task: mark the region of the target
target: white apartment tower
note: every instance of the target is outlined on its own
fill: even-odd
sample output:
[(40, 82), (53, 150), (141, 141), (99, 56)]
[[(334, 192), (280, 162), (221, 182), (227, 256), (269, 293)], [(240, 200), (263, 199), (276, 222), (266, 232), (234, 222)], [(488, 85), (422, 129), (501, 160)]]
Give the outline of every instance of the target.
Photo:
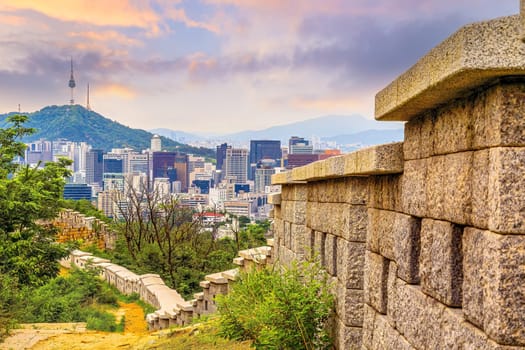
[(226, 151), (225, 166), (225, 177), (236, 177), (236, 183), (246, 183), (247, 179), (248, 165), (248, 150), (244, 149), (239, 149), (228, 147)]
[(161, 139), (159, 135), (155, 134), (152, 138), (151, 140), (151, 144), (150, 148), (152, 152), (159, 152), (162, 150), (161, 143)]

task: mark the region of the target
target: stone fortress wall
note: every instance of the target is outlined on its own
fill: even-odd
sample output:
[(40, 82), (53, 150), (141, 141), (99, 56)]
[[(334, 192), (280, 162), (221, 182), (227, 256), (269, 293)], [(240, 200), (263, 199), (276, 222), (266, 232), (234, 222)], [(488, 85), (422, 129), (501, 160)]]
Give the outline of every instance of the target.
[(110, 230), (107, 224), (100, 220), (94, 217), (88, 217), (85, 215), (70, 209), (64, 209), (59, 214), (50, 224), (58, 229), (57, 238), (57, 242), (63, 242), (80, 240), (87, 244), (93, 244), (102, 249), (113, 249), (115, 245), (116, 234)]
[(406, 121), (404, 142), (378, 146), (318, 162), (273, 176), (273, 184), (282, 184), (282, 192), (269, 198), (274, 205), (274, 259), (285, 264), (317, 253), (336, 286), (336, 315), (334, 326), (337, 349), (525, 349), (525, 45), (522, 41), (522, 17), (512, 16), (466, 26), (446, 40), (376, 96), (376, 119)]
[(236, 279), (239, 272), (258, 266), (262, 266), (271, 263), (271, 246), (262, 247), (239, 251), (239, 257), (234, 259), (234, 263), (239, 266), (238, 268), (205, 276), (205, 280), (201, 282), (202, 292), (195, 294), (193, 300), (185, 300), (176, 290), (168, 288), (158, 274), (150, 274), (138, 275), (121, 266), (112, 263), (107, 259), (94, 256), (90, 253), (74, 250), (68, 258), (62, 260), (61, 264), (65, 267), (70, 268), (74, 266), (81, 269), (90, 268), (96, 268), (100, 270), (100, 276), (109, 284), (116, 287), (124, 295), (138, 294), (141, 300), (158, 309), (145, 317), (150, 330), (164, 329), (174, 325), (183, 326), (189, 324), (193, 318), (217, 312), (215, 296), (219, 294), (226, 294), (230, 286)]

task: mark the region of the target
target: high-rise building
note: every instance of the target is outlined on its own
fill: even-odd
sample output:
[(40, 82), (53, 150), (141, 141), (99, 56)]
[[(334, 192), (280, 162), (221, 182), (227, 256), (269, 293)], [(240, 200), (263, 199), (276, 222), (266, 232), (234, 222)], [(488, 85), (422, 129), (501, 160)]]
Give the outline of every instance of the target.
[(25, 163), (33, 166), (39, 163), (43, 166), (47, 162), (53, 161), (53, 155), (52, 142), (42, 139), (27, 144), (27, 148), (25, 154)]
[(275, 162), (270, 160), (262, 160), (261, 164), (255, 171), (255, 187), (254, 192), (259, 193), (265, 193), (265, 187), (271, 185), (271, 177), (275, 172)]
[(255, 175), (255, 170), (257, 166), (258, 162), (264, 159), (269, 159), (273, 160), (279, 165), (282, 158), (281, 144), (280, 140), (250, 140), (250, 158), (249, 160), (250, 164), (249, 179), (254, 181)]
[(211, 180), (193, 180), (192, 185), (200, 189), (200, 193), (203, 194), (209, 194), (210, 189), (211, 185)]
[(91, 149), (91, 145), (90, 145), (85, 142), (78, 142), (75, 146), (73, 162), (73, 166), (74, 172), (79, 172), (85, 174), (86, 166), (86, 158), (87, 152)]
[(174, 165), (176, 172), (176, 179), (181, 182), (181, 192), (188, 192), (189, 182), (189, 170), (188, 172), (189, 164), (189, 158), (187, 154), (177, 153), (175, 159)]
[(189, 159), (188, 160), (188, 173), (190, 173), (194, 171), (195, 169), (200, 168), (204, 168), (205, 164), (205, 158), (203, 157), (197, 157), (192, 155), (188, 155)]
[(248, 163), (248, 151), (245, 149), (239, 149), (228, 147), (226, 151), (226, 156), (224, 164), (225, 170), (225, 177), (236, 177), (235, 183), (246, 183), (247, 179)]
[(112, 218), (118, 216), (121, 210), (119, 207), (119, 203), (122, 203), (121, 198), (122, 200), (123, 196), (122, 192), (115, 190), (105, 190), (98, 193), (97, 200), (97, 209), (101, 211), (108, 217)]
[(318, 154), (289, 154), (288, 157), (287, 165), (287, 169), (291, 169), (309, 164), (316, 161), (320, 160), (320, 155)]
[(143, 173), (149, 176), (150, 168), (149, 164), (150, 162), (150, 153), (144, 153), (141, 154), (137, 153), (130, 153), (128, 156), (128, 173)]
[(312, 154), (313, 152), (313, 145), (311, 145), (309, 141), (301, 137), (293, 136), (289, 139), (289, 154)]
[(153, 178), (168, 178), (168, 169), (174, 169), (175, 165), (176, 152), (153, 152)]
[(224, 170), (224, 162), (226, 158), (226, 152), (228, 148), (227, 142), (222, 144), (216, 147), (216, 158), (217, 162), (216, 169), (219, 170)]
[(103, 189), (106, 190), (117, 190), (121, 192), (124, 192), (125, 184), (125, 179), (124, 174), (120, 173), (104, 173), (103, 176)]
[(63, 194), (63, 198), (66, 199), (78, 200), (82, 199), (91, 200), (92, 194), (92, 189), (89, 185), (85, 184), (65, 184)]
[(103, 157), (103, 172), (106, 173), (111, 173), (120, 174), (124, 173), (124, 161), (122, 155), (118, 154), (105, 154)]
[(160, 152), (162, 149), (161, 139), (159, 135), (156, 134), (152, 136), (150, 148), (152, 152)]
[(97, 184), (98, 186), (102, 186), (103, 174), (103, 151), (100, 149), (92, 149), (87, 152), (86, 157), (86, 184)]

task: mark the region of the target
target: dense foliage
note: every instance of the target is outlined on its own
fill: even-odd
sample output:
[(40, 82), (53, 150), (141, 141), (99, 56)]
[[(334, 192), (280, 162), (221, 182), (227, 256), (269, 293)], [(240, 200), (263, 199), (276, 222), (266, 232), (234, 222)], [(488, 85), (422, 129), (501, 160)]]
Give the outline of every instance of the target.
[(87, 328), (96, 330), (111, 331), (123, 330), (122, 325), (116, 324), (115, 316), (106, 310), (104, 306), (117, 307), (117, 293), (99, 278), (96, 270), (84, 270), (74, 269), (68, 276), (55, 278), (39, 288), (26, 292), (25, 305), (20, 320), (28, 323), (43, 322), (87, 322)]
[[(78, 142), (82, 141), (90, 144), (94, 147), (109, 151), (113, 148), (129, 147), (140, 150), (149, 148), (152, 134), (144, 130), (130, 128), (104, 117), (96, 112), (88, 110), (81, 105), (49, 106), (30, 114), (30, 119), (27, 125), (38, 130), (31, 135), (24, 135), (24, 141), (31, 141), (43, 138), (50, 140), (54, 140), (62, 138)], [(161, 136), (163, 147), (168, 150), (177, 150), (183, 152), (211, 158), (216, 157), (213, 149), (192, 147)], [(4, 127), (3, 122), (8, 115), (0, 115), (0, 127)]]
[(55, 242), (55, 232), (53, 228), (39, 224), (39, 220), (54, 218), (60, 209), (59, 204), (65, 182), (64, 178), (70, 175), (66, 167), (71, 162), (63, 159), (56, 163), (47, 163), (43, 169), (35, 169), (13, 163), (15, 157), (24, 155), (25, 145), (18, 140), (26, 135), (30, 134), (33, 130), (24, 126), (27, 117), (16, 115), (9, 118), (10, 128), (0, 129), (0, 283), (2, 291), (0, 293), (0, 318), (10, 322), (0, 322), (0, 331), (3, 336), (16, 321), (22, 308), (20, 295), (23, 290), (36, 288), (45, 284), (57, 275), (59, 268), (57, 261), (68, 254), (66, 247)]
[(322, 271), (318, 263), (307, 262), (300, 265), (295, 265), (288, 269), (268, 268), (257, 270), (242, 274), (227, 295), (218, 295), (217, 299), (220, 316), (220, 326), (221, 334), (231, 339), (242, 340), (253, 340), (253, 345), (258, 349), (330, 349), (330, 340), (326, 331), (326, 324), (332, 311), (333, 301), (327, 274)]

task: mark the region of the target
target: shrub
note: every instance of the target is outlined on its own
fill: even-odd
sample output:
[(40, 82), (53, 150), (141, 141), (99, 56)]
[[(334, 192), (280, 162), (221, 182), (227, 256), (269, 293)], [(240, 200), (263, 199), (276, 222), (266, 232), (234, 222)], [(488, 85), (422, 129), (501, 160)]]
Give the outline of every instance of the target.
[(86, 324), (87, 322), (86, 328), (92, 330), (104, 331), (109, 332), (113, 332), (117, 331), (117, 327), (115, 315), (92, 308), (87, 310)]
[(330, 291), (330, 285), (327, 274), (321, 269), (319, 263), (307, 262), (302, 264), (294, 264), (290, 269), (280, 268), (254, 270), (248, 273), (241, 274), (229, 294), (217, 296), (218, 309), (220, 314), (220, 334), (230, 339), (241, 340), (253, 340), (253, 345), (259, 349), (330, 349), (330, 341), (326, 329), (326, 323), (333, 308), (333, 297)]
[(87, 322), (87, 328), (104, 331), (118, 331), (123, 328), (123, 320), (119, 326), (115, 322), (115, 316), (108, 312), (100, 309), (101, 306), (113, 308), (118, 306), (118, 293), (99, 278), (96, 270), (86, 269), (88, 270), (73, 269), (68, 276), (55, 278), (43, 286), (26, 292), (26, 305), (21, 320), (25, 322)]

